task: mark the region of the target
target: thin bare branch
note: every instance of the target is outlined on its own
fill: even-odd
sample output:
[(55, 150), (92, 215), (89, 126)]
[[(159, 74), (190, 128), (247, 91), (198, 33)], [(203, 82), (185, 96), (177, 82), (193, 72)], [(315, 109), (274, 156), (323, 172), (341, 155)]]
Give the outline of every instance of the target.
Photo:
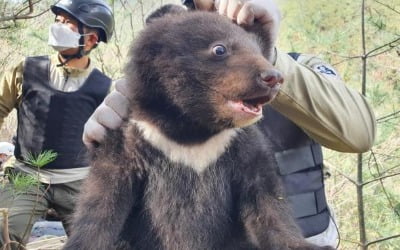
[(348, 59), (354, 59), (361, 58), (361, 56), (359, 55), (352, 56), (339, 54), (339, 53), (331, 51), (326, 51), (326, 53), (332, 55), (343, 58)]
[(399, 238), (400, 236), (400, 234), (395, 234), (397, 235), (393, 235), (388, 237), (381, 238), (373, 241), (371, 241), (367, 243), (367, 246), (378, 243), (379, 242), (380, 242), (396, 238)]
[(356, 59), (362, 58), (362, 56), (352, 56), (348, 57), (345, 59), (338, 62), (332, 64), (332, 66), (335, 66), (340, 64), (351, 60)]
[(342, 176), (348, 180), (356, 186), (359, 186), (359, 184), (353, 179), (340, 171), (336, 169), (333, 169), (336, 171)]
[(369, 56), (370, 58), (373, 57), (386, 53), (394, 49), (395, 48), (397, 47), (391, 47), (383, 51), (370, 55)]
[(383, 176), (378, 177), (368, 181), (362, 183), (362, 186), (364, 186), (374, 182), (388, 178), (395, 176), (400, 175), (400, 171), (399, 173), (396, 173)]
[(7, 208), (1, 208), (0, 211), (1, 215), (2, 213), (3, 221), (3, 231), (2, 235), (4, 248), (2, 249), (7, 250), (11, 250), (10, 242), (11, 242), (9, 235), (9, 227), (8, 216), (8, 212), (9, 212)]
[(391, 119), (397, 118), (398, 115), (400, 115), (400, 111), (395, 111), (397, 112), (394, 112), (390, 114), (377, 119), (378, 124), (380, 122), (384, 122)]
[[(363, 182), (363, 154), (359, 153), (357, 161), (357, 184), (356, 188), (357, 196), (357, 209), (358, 215), (359, 235), (359, 239), (361, 246), (361, 250), (366, 250), (367, 236), (366, 232), (365, 215), (363, 195), (363, 185), (361, 185)], [(367, 71), (367, 61), (368, 57), (366, 55), (366, 36), (365, 19), (365, 15), (366, 5), (365, 0), (361, 0), (361, 22), (362, 54), (363, 54), (362, 59), (362, 79), (361, 83), (362, 87), (362, 95), (366, 95)]]
[[(30, 15), (34, 12), (33, 5), (34, 5), (40, 2), (42, 0), (39, 0), (35, 2), (29, 1), (30, 3), (28, 4), (32, 4), (31, 6), (21, 9), (18, 13), (11, 16), (7, 16), (3, 17), (0, 18), (0, 22), (11, 21), (21, 20), (25, 20), (35, 18), (42, 15), (47, 12), (48, 12), (50, 8), (47, 9), (35, 15)], [(29, 8), (29, 12), (27, 14), (21, 15), (22, 11), (28, 8)]]
[(373, 0), (379, 4), (381, 4), (381, 5), (386, 7), (394, 12), (398, 14), (400, 14), (400, 11), (399, 11), (395, 9), (391, 6), (390, 6), (387, 4), (381, 2), (377, 0)]
[(22, 13), (27, 9), (29, 9), (27, 13), (24, 15), (28, 15), (32, 13), (33, 13), (34, 10), (33, 5), (41, 1), (41, 0), (36, 1), (38, 2), (32, 3), (32, 0), (28, 0), (28, 6), (22, 8), (15, 14), (14, 15), (14, 16), (18, 16)]
[(134, 11), (134, 9), (129, 2), (130, 1), (124, 1), (122, 0), (120, 1), (122, 5), (124, 8), (125, 9), (131, 12), (132, 14)]
[[(384, 44), (378, 47), (377, 47), (365, 54), (365, 56), (372, 56), (370, 55), (377, 51), (381, 49), (389, 46), (391, 49), (396, 47), (400, 45), (400, 39), (400, 37), (395, 39), (394, 40)], [(395, 43), (399, 43), (399, 44), (395, 45), (392, 44), (397, 44)]]
[[(395, 169), (400, 168), (400, 164), (395, 166), (382, 170), (384, 171), (382, 171), (380, 172), (380, 176), (382, 176), (389, 173), (390, 174), (394, 173), (391, 171), (397, 170)], [(375, 155), (388, 156), (388, 155), (381, 154), (374, 152)], [(392, 156), (390, 154), (390, 158), (391, 157), (399, 159), (400, 157)]]
[(142, 26), (145, 26), (145, 17), (144, 4), (143, 0), (138, 0), (138, 2), (140, 9), (141, 16)]
[[(378, 177), (374, 180), (371, 181), (379, 181), (383, 192), (391, 209), (393, 210), (398, 217), (400, 217), (400, 216), (399, 212), (395, 209), (395, 204), (393, 204), (392, 199), (388, 192), (387, 191), (383, 181), (386, 178), (394, 176), (386, 175), (384, 176), (380, 169), (380, 164), (379, 164), (375, 154), (372, 150), (371, 153), (371, 157), (373, 158), (374, 164), (377, 174), (378, 172)], [(397, 175), (400, 174), (400, 172), (396, 174), (393, 175)], [(365, 182), (362, 184), (365, 185)]]

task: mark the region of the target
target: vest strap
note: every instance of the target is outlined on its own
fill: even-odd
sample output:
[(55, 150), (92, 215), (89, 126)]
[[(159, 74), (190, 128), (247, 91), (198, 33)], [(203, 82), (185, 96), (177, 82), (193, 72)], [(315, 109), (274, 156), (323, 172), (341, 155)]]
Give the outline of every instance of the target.
[(297, 61), (297, 60), (301, 54), (301, 53), (294, 52), (291, 52), (287, 54), (293, 58), (293, 59)]
[(320, 213), (327, 208), (327, 205), (323, 187), (318, 190), (314, 192), (310, 192), (292, 195), (287, 197), (288, 199), (294, 209), (293, 213), (295, 218), (300, 218), (313, 215)]
[[(49, 80), (49, 78), (50, 60), (48, 56), (37, 56), (35, 57), (27, 57), (25, 60), (24, 70), (23, 74), (23, 78), (35, 83), (40, 82), (45, 82), (47, 83)], [(25, 69), (30, 69), (32, 68), (36, 70), (27, 70)], [(25, 90), (25, 88), (22, 89)]]
[(323, 161), (322, 156), (322, 151), (321, 147), (317, 144), (313, 143), (313, 144), (305, 146), (298, 148), (291, 149), (275, 153), (275, 155), (277, 162), (280, 174), (283, 175), (287, 175), (307, 169), (316, 166), (321, 165)]

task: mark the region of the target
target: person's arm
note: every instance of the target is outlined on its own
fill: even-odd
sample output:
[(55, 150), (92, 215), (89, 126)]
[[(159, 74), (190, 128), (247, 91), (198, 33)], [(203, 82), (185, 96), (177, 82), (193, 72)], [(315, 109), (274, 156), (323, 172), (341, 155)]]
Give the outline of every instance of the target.
[(275, 109), (287, 117), (299, 126), (311, 137), (324, 146), (338, 151), (347, 152), (365, 152), (371, 148), (375, 139), (376, 123), (373, 111), (361, 94), (347, 87), (339, 76), (330, 65), (315, 57), (304, 55), (300, 56), (297, 62), (285, 53), (278, 51), (277, 56), (276, 65), (277, 69), (281, 71), (284, 76), (285, 80), (278, 95), (271, 104)]
[(15, 67), (8, 71), (4, 73), (0, 80), (0, 128), (2, 127), (4, 120), (12, 110), (18, 106), (21, 100), (22, 93), (23, 61)]

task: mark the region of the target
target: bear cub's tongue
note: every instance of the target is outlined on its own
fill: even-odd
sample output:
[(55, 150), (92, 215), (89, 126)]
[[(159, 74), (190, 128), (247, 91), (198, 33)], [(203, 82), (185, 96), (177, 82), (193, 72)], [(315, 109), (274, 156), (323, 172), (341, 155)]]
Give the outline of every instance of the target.
[(251, 116), (257, 116), (262, 115), (262, 107), (268, 102), (270, 98), (267, 96), (262, 96), (264, 97), (260, 97), (252, 99), (236, 101), (231, 101), (230, 103), (234, 110), (239, 113), (243, 112)]
[(262, 96), (256, 98), (244, 100), (239, 102), (244, 107), (241, 109), (245, 112), (251, 113), (256, 115), (260, 115), (262, 112), (262, 106), (269, 102), (270, 98), (267, 96)]

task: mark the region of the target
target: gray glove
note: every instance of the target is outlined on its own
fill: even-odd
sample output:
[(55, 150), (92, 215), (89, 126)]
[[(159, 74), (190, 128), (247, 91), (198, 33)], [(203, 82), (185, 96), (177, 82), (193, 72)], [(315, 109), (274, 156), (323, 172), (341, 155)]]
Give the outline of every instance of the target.
[(85, 124), (83, 134), (83, 142), (89, 149), (93, 149), (95, 146), (103, 141), (106, 133), (106, 128), (112, 129), (116, 129), (120, 127), (123, 119), (127, 117), (128, 107), (129, 102), (127, 97), (122, 93), (127, 93), (128, 89), (125, 79), (120, 79), (115, 82), (115, 89), (107, 95), (103, 102), (100, 105), (94, 112)]

